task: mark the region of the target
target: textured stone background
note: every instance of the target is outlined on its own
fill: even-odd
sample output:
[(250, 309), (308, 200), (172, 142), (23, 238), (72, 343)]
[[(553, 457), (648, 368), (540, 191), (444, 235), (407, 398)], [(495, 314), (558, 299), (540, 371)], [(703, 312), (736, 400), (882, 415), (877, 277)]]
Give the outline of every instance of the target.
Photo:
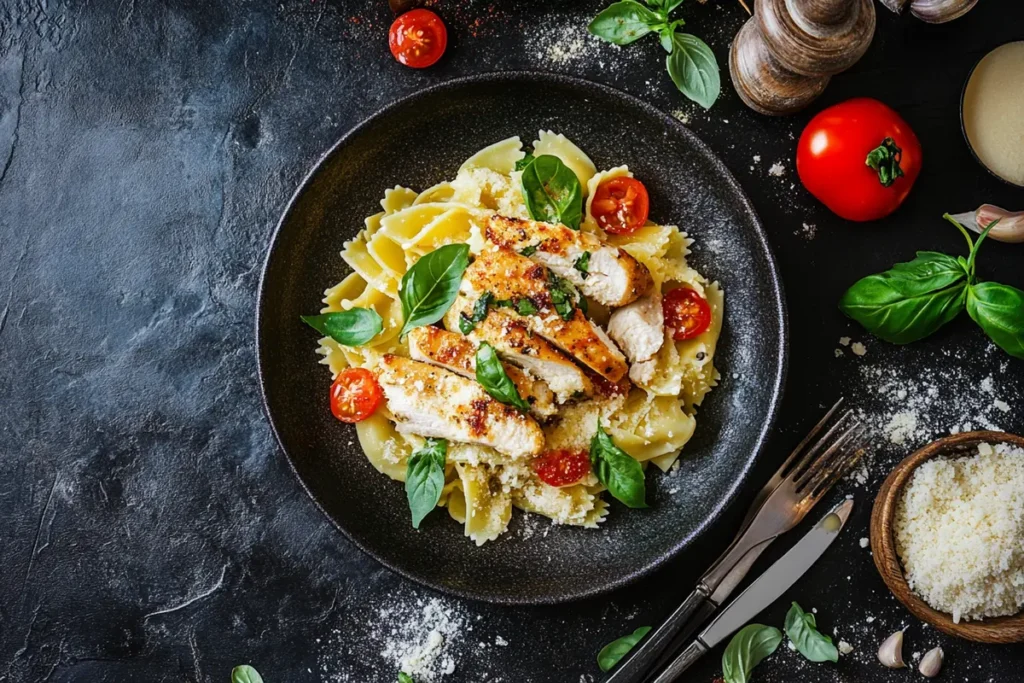
[[(874, 648), (891, 631), (909, 624), (907, 653), (942, 643), (948, 655), (944, 681), (1016, 681), (1024, 650), (960, 644), (921, 628), (886, 592), (860, 544), (874, 491), (890, 465), (928, 434), (943, 434), (992, 402), (977, 385), (992, 377), (1003, 401), (1021, 401), (1024, 366), (994, 350), (965, 319), (925, 343), (899, 349), (869, 340), (836, 312), (835, 301), (849, 283), (921, 248), (959, 250), (961, 238), (937, 216), (990, 201), (1021, 209), (1024, 192), (1000, 184), (973, 163), (958, 132), (959, 91), (972, 64), (991, 47), (1023, 36), (1024, 12), (1013, 0), (986, 0), (966, 18), (947, 26), (930, 27), (880, 11), (876, 40), (865, 60), (836, 80), (807, 114), (769, 120), (743, 108), (726, 80), (723, 97), (709, 114), (699, 110), (673, 90), (653, 39), (621, 51), (586, 39), (581, 28), (604, 2), (440, 1), (452, 37), (448, 55), (438, 67), (417, 73), (392, 61), (383, 36), (392, 16), (383, 0), (265, 2), (6, 0), (0, 3), (0, 513), (0, 681), (227, 681), (233, 664), (252, 661), (270, 683), (326, 680), (359, 683), (395, 681), (377, 614), (382, 606), (413, 621), (419, 600), (436, 596), (379, 568), (336, 533), (305, 496), (272, 439), (258, 399), (253, 342), (254, 299), (262, 258), (278, 215), (304, 173), (340, 134), (391, 99), (452, 76), (506, 68), (536, 68), (576, 74), (622, 88), (680, 116), (719, 153), (750, 193), (771, 235), (786, 283), (793, 332), (792, 365), (779, 433), (746, 497), (839, 392), (862, 405), (877, 430), (875, 459), (864, 486), (846, 484), (859, 503), (849, 531), (811, 573), (761, 618), (780, 624), (790, 598), (819, 609), (818, 622), (858, 648), (837, 667), (806, 664), (784, 649), (757, 670), (758, 681), (907, 681), (917, 673), (885, 671), (874, 662)], [(740, 503), (714, 535), (660, 576), (608, 597), (552, 609), (507, 609), (443, 599), (473, 630), (447, 648), (459, 665), (450, 681), (569, 682), (600, 680), (593, 656), (604, 642), (664, 615), (730, 537), (743, 510)], [(903, 112), (925, 146), (925, 170), (906, 206), (889, 220), (857, 227), (833, 218), (794, 182), (792, 138), (820, 107), (853, 95), (875, 95)], [(930, 376), (938, 388), (926, 411), (932, 419), (902, 446), (885, 439), (885, 422), (898, 407), (868, 379), (873, 373), (908, 383)], [(689, 29), (709, 40), (724, 64), (729, 41), (746, 16), (733, 1), (685, 6)], [(1023, 287), (1019, 247), (991, 244), (980, 259), (986, 276)], [(869, 343), (865, 358), (833, 353), (844, 334)], [(719, 671), (717, 652), (686, 680), (709, 682)], [(1024, 417), (994, 413), (1003, 429), (1024, 431)], [(786, 168), (781, 179), (765, 172), (777, 160)], [(817, 227), (813, 241), (801, 234), (803, 223)]]

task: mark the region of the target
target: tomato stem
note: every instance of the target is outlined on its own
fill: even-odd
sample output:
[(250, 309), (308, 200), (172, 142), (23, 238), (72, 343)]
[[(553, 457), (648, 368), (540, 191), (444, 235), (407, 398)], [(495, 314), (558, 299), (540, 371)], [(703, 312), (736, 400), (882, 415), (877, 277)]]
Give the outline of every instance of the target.
[(865, 164), (877, 171), (880, 183), (885, 187), (891, 186), (896, 179), (904, 175), (900, 165), (902, 150), (895, 143), (892, 137), (886, 137), (878, 147), (874, 149), (867, 155)]

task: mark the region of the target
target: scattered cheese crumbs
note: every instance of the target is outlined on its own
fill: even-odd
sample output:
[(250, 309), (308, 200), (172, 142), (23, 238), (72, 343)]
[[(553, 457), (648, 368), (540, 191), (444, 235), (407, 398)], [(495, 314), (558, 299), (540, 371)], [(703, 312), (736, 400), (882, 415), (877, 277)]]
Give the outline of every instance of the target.
[[(455, 661), (446, 651), (446, 646), (462, 632), (463, 621), (453, 610), (436, 597), (423, 603), (420, 613), (407, 621), (384, 643), (383, 654), (385, 658), (396, 663), (398, 669), (410, 675), (417, 681), (430, 683), (455, 672)], [(383, 609), (381, 614), (390, 620), (390, 614), (385, 615)]]
[(980, 444), (975, 456), (954, 459), (942, 458), (928, 461), (917, 468), (897, 507), (895, 537), (898, 552), (903, 562), (910, 587), (932, 607), (951, 614), (955, 622), (1017, 613), (1024, 604), (1024, 449), (998, 444)]
[(802, 237), (808, 241), (812, 240), (816, 237), (817, 229), (816, 224), (810, 224), (803, 222), (801, 228), (794, 231), (795, 235)]
[(494, 643), (498, 646), (505, 647), (509, 644), (507, 640), (502, 637), (503, 636), (497, 635)]
[(869, 616), (865, 618), (866, 623), (870, 624), (874, 622), (875, 621), (875, 617), (873, 616)]
[(993, 402), (993, 407), (1005, 413), (1010, 411), (1010, 406), (1004, 401), (998, 399)]
[(792, 641), (788, 641), (787, 644), (788, 648), (792, 651), (796, 651), (796, 647), (795, 645)]
[(785, 169), (781, 162), (776, 162), (769, 168), (768, 173), (769, 175), (775, 177), (782, 177), (785, 173)]
[(854, 342), (851, 346), (851, 350), (855, 355), (860, 356), (864, 356), (867, 352), (866, 348), (864, 344), (860, 342)]
[(864, 537), (859, 540), (859, 544), (861, 548), (867, 548), (870, 544), (870, 539), (866, 537)]
[(690, 123), (690, 118), (689, 113), (684, 110), (680, 109), (676, 109), (671, 112), (673, 117), (674, 117), (686, 126)]
[(839, 651), (843, 655), (848, 655), (852, 653), (854, 649), (849, 643), (844, 640), (840, 640), (837, 646)]
[(851, 342), (851, 338), (847, 336), (846, 336), (839, 338), (839, 344), (843, 346), (849, 346)]
[(906, 411), (895, 413), (884, 428), (884, 432), (891, 443), (897, 445), (905, 445), (915, 437), (918, 427), (918, 417), (914, 412)]
[(838, 348), (836, 348), (834, 352), (836, 358), (837, 357), (838, 358), (843, 356), (844, 354), (843, 350)]
[(753, 155), (753, 157), (752, 158), (755, 164), (760, 163), (761, 159), (761, 156), (759, 155)]

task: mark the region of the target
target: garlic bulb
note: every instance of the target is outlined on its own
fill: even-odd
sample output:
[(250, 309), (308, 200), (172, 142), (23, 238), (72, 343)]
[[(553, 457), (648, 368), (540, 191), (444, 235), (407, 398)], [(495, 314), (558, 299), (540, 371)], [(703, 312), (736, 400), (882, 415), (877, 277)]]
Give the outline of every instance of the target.
[(993, 221), (998, 219), (999, 221), (988, 234), (989, 238), (998, 241), (1010, 243), (1024, 242), (1024, 211), (1012, 212), (990, 204), (983, 204), (976, 211), (953, 215), (952, 217), (965, 227), (975, 232), (979, 233)]
[(902, 668), (906, 666), (902, 656), (903, 636), (903, 630), (894, 633), (885, 640), (878, 649), (878, 660), (885, 666), (889, 668)]
[(977, 4), (978, 0), (913, 0), (910, 5), (910, 10), (913, 15), (925, 22), (935, 24), (948, 22), (963, 16)]
[(925, 654), (920, 663), (919, 668), (919, 672), (924, 676), (928, 678), (935, 678), (939, 673), (943, 663), (944, 654), (941, 647), (936, 647)]

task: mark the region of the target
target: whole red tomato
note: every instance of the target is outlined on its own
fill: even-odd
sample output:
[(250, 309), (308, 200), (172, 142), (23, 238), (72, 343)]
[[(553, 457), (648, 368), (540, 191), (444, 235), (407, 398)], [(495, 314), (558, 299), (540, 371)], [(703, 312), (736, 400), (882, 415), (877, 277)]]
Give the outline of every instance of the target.
[(797, 172), (804, 186), (818, 199), (839, 216), (854, 221), (868, 221), (884, 217), (896, 210), (908, 195), (921, 169), (921, 147), (917, 137), (906, 122), (892, 109), (878, 100), (867, 98), (855, 98), (823, 110), (808, 123), (799, 140), (796, 161)]

